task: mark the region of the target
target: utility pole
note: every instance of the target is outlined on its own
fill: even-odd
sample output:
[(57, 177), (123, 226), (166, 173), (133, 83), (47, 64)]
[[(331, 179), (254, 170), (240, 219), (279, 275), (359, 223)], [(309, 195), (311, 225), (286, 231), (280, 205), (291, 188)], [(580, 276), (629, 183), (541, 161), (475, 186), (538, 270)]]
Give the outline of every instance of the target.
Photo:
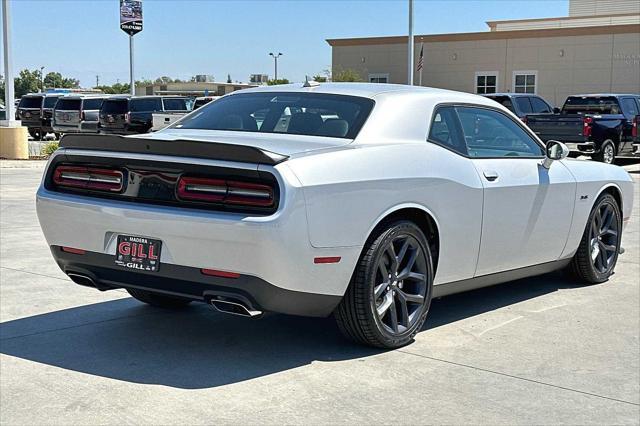
[(43, 71), (45, 68), (43, 65), (41, 68), (40, 66), (40, 70), (41, 86), (41, 93), (44, 93), (44, 75)]
[(284, 54), (280, 53), (274, 54), (275, 53), (270, 53), (268, 54), (274, 58), (274, 80), (278, 81), (278, 58)]
[(134, 48), (133, 35), (129, 34), (130, 48), (130, 92), (133, 97), (135, 94), (134, 67)]
[(99, 75), (96, 75), (96, 88), (99, 87)]
[(11, 126), (15, 119), (14, 92), (14, 79), (12, 65), (12, 56), (10, 38), (10, 13), (9, 0), (2, 0), (3, 28), (4, 71), (5, 83), (5, 98), (6, 118), (7, 126)]
[(408, 84), (413, 86), (414, 78), (414, 51), (413, 28), (413, 0), (409, 0), (409, 14), (408, 37)]

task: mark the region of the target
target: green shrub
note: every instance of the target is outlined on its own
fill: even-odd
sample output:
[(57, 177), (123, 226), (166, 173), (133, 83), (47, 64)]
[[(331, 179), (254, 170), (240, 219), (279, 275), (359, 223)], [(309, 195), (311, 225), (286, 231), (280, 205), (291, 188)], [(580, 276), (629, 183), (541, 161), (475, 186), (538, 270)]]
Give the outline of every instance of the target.
[(49, 157), (55, 151), (58, 149), (58, 142), (49, 142), (42, 148), (41, 153), (42, 156)]

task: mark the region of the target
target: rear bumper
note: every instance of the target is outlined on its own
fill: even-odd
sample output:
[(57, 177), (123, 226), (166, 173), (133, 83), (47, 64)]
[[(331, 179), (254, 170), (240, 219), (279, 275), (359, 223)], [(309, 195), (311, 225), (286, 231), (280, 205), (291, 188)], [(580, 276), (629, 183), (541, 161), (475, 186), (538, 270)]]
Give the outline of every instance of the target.
[(61, 125), (56, 123), (52, 125), (52, 128), (54, 132), (67, 133), (76, 133), (80, 132), (80, 126), (78, 125)]
[(569, 142), (564, 144), (573, 152), (577, 152), (585, 154), (593, 154), (599, 152), (594, 142)]
[(114, 256), (92, 252), (81, 254), (64, 253), (59, 246), (52, 246), (51, 251), (57, 263), (64, 272), (71, 275), (75, 274), (88, 277), (102, 290), (121, 288), (141, 289), (203, 302), (219, 296), (242, 299), (250, 306), (256, 310), (297, 315), (324, 317), (330, 314), (340, 301), (341, 296), (316, 294), (283, 289), (251, 275), (242, 275), (237, 278), (224, 278), (205, 275), (197, 268), (168, 264), (162, 264), (158, 272), (150, 273), (125, 269), (114, 263)]
[[(200, 210), (168, 206), (161, 206), (96, 198), (50, 191), (42, 186), (38, 189), (36, 206), (41, 227), (49, 246), (68, 246), (107, 256), (109, 265), (115, 255), (118, 235), (132, 235), (162, 240), (161, 271), (177, 268), (212, 269), (232, 272), (268, 283), (278, 290), (341, 297), (347, 288), (362, 248), (356, 246), (346, 247), (316, 248), (310, 244), (307, 226), (306, 209), (302, 191), (290, 184), (294, 179), (286, 167), (279, 172), (271, 171), (279, 178), (281, 189), (281, 200), (278, 211), (269, 216), (251, 216), (246, 214)], [(262, 309), (305, 315), (315, 315), (315, 311), (306, 312), (306, 307), (285, 309), (268, 305)], [(327, 264), (314, 264), (315, 257), (341, 257), (340, 262)], [(124, 286), (135, 284), (136, 280), (104, 278)], [(89, 272), (98, 273), (90, 268), (86, 268)]]

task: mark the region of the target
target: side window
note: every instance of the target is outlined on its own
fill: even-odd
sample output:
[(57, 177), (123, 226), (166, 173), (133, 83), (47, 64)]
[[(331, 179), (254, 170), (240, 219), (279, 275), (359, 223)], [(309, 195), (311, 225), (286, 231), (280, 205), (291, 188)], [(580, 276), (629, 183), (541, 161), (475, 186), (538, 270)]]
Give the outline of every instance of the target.
[(485, 158), (508, 157), (543, 157), (543, 151), (540, 145), (518, 124), (509, 117), (497, 111), (483, 108), (465, 107), (456, 107), (463, 131), (469, 157)]
[(633, 98), (622, 98), (621, 100), (621, 104), (623, 112), (624, 115), (628, 117), (633, 117), (639, 114), (638, 109), (636, 103)]
[(434, 113), (430, 128), (428, 139), (430, 141), (444, 146), (449, 149), (453, 150), (464, 155), (467, 155), (466, 146), (459, 133), (456, 114), (454, 107), (438, 107)]
[(529, 97), (523, 96), (517, 96), (519, 97), (515, 97), (515, 101), (521, 114), (529, 114), (533, 112), (531, 104), (529, 100)]
[(537, 97), (531, 97), (530, 99), (532, 104), (533, 112), (536, 113), (551, 113), (552, 111), (548, 104), (541, 99)]

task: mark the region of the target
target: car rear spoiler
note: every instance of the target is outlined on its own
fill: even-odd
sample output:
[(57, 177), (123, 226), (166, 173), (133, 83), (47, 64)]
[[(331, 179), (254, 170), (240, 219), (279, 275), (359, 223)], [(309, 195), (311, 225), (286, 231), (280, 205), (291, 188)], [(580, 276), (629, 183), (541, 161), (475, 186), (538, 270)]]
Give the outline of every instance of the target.
[(90, 150), (174, 156), (221, 160), (271, 165), (275, 165), (287, 160), (288, 156), (275, 153), (257, 147), (193, 140), (168, 140), (126, 137), (118, 135), (83, 134), (66, 134), (60, 140), (59, 147), (86, 150)]

